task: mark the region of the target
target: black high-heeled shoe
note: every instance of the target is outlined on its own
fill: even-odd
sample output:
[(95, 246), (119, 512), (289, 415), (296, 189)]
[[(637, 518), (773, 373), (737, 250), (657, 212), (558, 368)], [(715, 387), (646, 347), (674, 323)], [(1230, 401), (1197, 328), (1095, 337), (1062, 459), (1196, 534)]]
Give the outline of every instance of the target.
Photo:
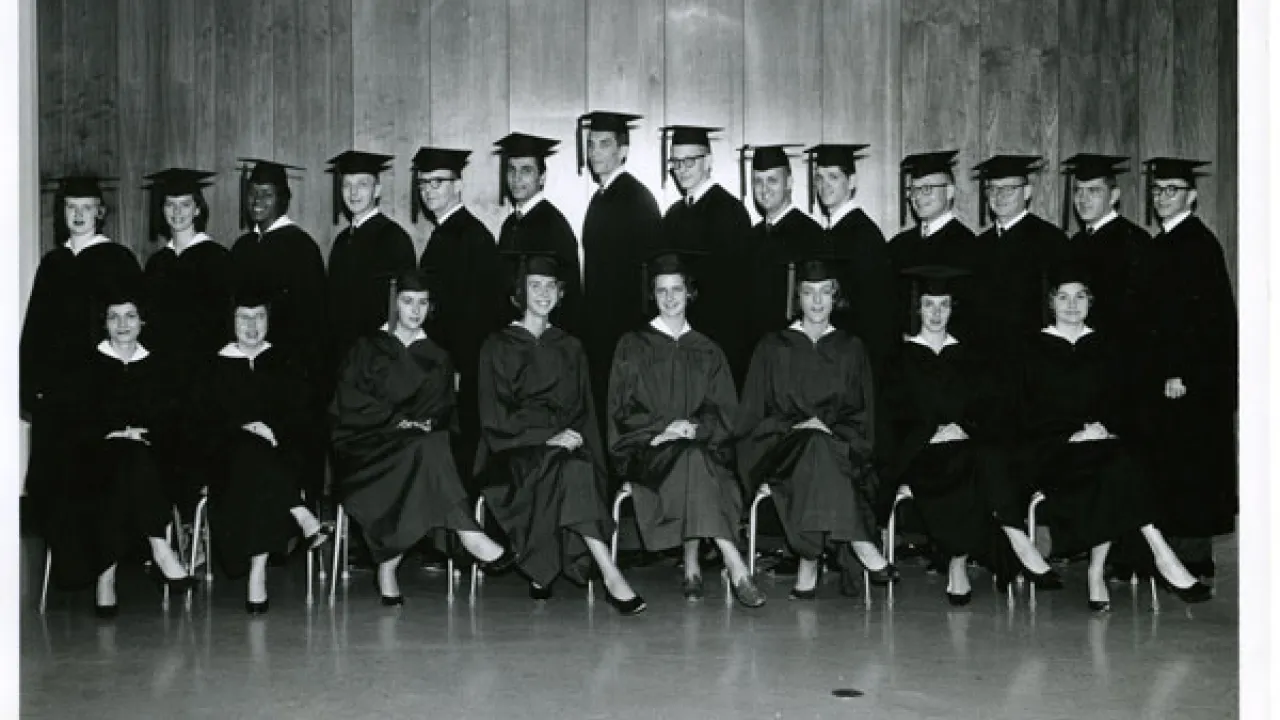
[(532, 600), (539, 601), (544, 601), (550, 599), (553, 595), (551, 587), (549, 586), (544, 587), (531, 582), (529, 585), (529, 596)]
[(515, 554), (508, 549), (504, 549), (501, 555), (493, 560), (487, 562), (476, 560), (478, 567), (488, 576), (496, 576), (504, 574), (508, 572), (516, 566), (517, 562), (517, 558)]
[(158, 587), (162, 588), (167, 585), (170, 590), (174, 592), (184, 592), (194, 586), (197, 582), (196, 578), (190, 575), (179, 578), (168, 578), (158, 564), (154, 563), (149, 566), (147, 574)]
[(949, 591), (945, 593), (949, 604), (954, 607), (960, 607), (969, 605), (972, 599), (972, 590), (962, 594), (953, 593)]
[(263, 601), (257, 602), (246, 600), (245, 607), (248, 614), (253, 616), (265, 614), (269, 611), (269, 599), (264, 599)]
[(95, 617), (99, 619), (107, 620), (116, 618), (118, 615), (118, 604), (103, 605), (95, 603), (94, 612)]
[(1097, 601), (1090, 599), (1088, 602), (1088, 607), (1091, 612), (1100, 613), (1110, 612), (1111, 604), (1109, 600), (1105, 601)]
[(1185, 603), (1190, 604), (1195, 604), (1210, 601), (1213, 597), (1213, 592), (1211, 587), (1197, 580), (1191, 585), (1185, 588), (1179, 588), (1175, 586), (1162, 575), (1157, 574), (1157, 582), (1168, 591), (1172, 593)]
[(298, 546), (305, 547), (310, 551), (314, 551), (321, 547), (330, 540), (335, 531), (333, 527), (326, 524), (321, 524), (317, 530), (311, 534), (304, 537), (304, 542)]
[(623, 616), (632, 616), (640, 613), (647, 609), (647, 604), (645, 600), (637, 594), (630, 599), (624, 601), (617, 598), (605, 587), (606, 601)]
[(1050, 568), (1044, 572), (1039, 574), (1033, 573), (1028, 570), (1024, 569), (1024, 575), (1028, 581), (1038, 589), (1048, 591), (1061, 590), (1064, 586), (1060, 575), (1054, 569)]
[(899, 581), (901, 577), (898, 568), (894, 565), (889, 563), (879, 570), (871, 570), (867, 569), (868, 576), (872, 584), (878, 586), (885, 586)]
[(803, 590), (793, 587), (788, 596), (789, 600), (800, 601), (812, 601), (816, 599), (817, 595), (817, 590), (821, 583), (824, 570), (824, 564), (820, 557), (817, 562), (817, 568), (813, 587), (807, 590)]

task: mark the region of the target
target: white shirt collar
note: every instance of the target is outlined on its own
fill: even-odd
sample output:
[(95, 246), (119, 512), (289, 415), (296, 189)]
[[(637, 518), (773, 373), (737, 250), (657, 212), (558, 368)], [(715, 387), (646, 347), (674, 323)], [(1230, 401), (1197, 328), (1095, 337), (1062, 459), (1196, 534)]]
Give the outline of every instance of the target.
[(710, 190), (712, 186), (716, 184), (714, 180), (708, 178), (687, 193), (687, 198), (692, 198), (685, 201), (691, 203), (696, 203)]
[(1113, 209), (1089, 227), (1095, 232), (1118, 217), (1118, 213)]
[[(805, 334), (803, 328), (803, 320), (796, 320), (787, 328), (804, 334)], [(820, 337), (824, 337), (830, 334), (837, 329), (829, 323)]]
[(612, 174), (607, 177), (601, 179), (599, 190), (602, 192), (608, 189), (619, 176), (626, 172), (625, 168), (621, 164)]
[(922, 224), (921, 232), (923, 237), (929, 237), (935, 234), (947, 223), (955, 218), (953, 210), (948, 210), (937, 217), (930, 221), (927, 221)]
[(100, 353), (126, 364), (136, 362), (145, 359), (150, 354), (142, 344), (138, 343), (135, 351), (132, 357), (128, 359), (121, 357), (116, 351), (109, 341), (104, 339), (98, 344), (97, 349)]
[(175, 241), (171, 239), (166, 245), (166, 248), (174, 251), (177, 256), (200, 243), (213, 240), (210, 236), (205, 233), (201, 232), (196, 234), (188, 245), (184, 249), (180, 250), (177, 247)]
[(265, 235), (277, 229), (296, 224), (286, 215), (282, 215), (266, 229), (260, 232)]
[(765, 218), (766, 224), (771, 228), (781, 221), (790, 213), (797, 210), (794, 204), (791, 200), (788, 200), (781, 212), (777, 215), (775, 219), (771, 221), (767, 218)]
[(64, 245), (75, 255), (77, 255), (86, 248), (99, 244), (111, 242), (110, 239), (100, 234), (95, 234), (89, 238), (86, 242), (77, 249), (73, 238), (69, 238)]
[[(933, 348), (923, 336), (923, 333), (906, 338), (906, 341), (924, 346), (932, 350)], [(948, 333), (943, 341), (942, 348), (945, 348), (952, 345), (958, 345), (960, 342)]]
[(1192, 214), (1190, 210), (1187, 210), (1183, 212), (1167, 221), (1161, 223), (1163, 229), (1166, 233), (1170, 232)]
[(540, 191), (534, 194), (523, 206), (516, 203), (515, 210), (523, 215), (527, 214), (533, 207), (544, 200), (544, 194)]
[(268, 349), (273, 347), (269, 341), (264, 341), (253, 355), (244, 352), (236, 342), (230, 342), (219, 351), (218, 355), (222, 357), (238, 359), (247, 359), (251, 361)]
[(1050, 325), (1042, 329), (1042, 333), (1066, 340), (1073, 345), (1077, 343), (1082, 338), (1092, 333), (1093, 329), (1085, 325), (1082, 332), (1074, 340), (1068, 337), (1057, 329), (1055, 325)]
[(1014, 226), (1028, 215), (1028, 211), (1024, 209), (1024, 210), (1007, 222), (1003, 222), (997, 219), (995, 223), (1002, 231), (1007, 231), (1014, 227)]
[[(408, 343), (404, 343), (406, 347), (414, 343), (427, 338), (427, 335), (423, 329), (419, 327)], [(390, 330), (389, 323), (384, 323), (384, 325), (379, 329), (389, 334), (395, 339), (400, 340), (400, 337)]]
[(853, 211), (857, 208), (852, 197), (851, 197), (835, 209), (830, 215), (827, 222), (827, 229), (833, 227)]
[(362, 217), (357, 219), (353, 218), (352, 225), (353, 228), (358, 228), (374, 216), (380, 213), (380, 209), (375, 206), (374, 208)]
[(685, 334), (691, 332), (691, 327), (686, 319), (683, 325), (678, 332), (672, 333), (666, 324), (662, 320), (659, 315), (650, 322), (650, 326), (661, 333), (675, 340), (677, 340)]
[(443, 224), (447, 219), (455, 214), (463, 208), (463, 204), (459, 202), (436, 218), (436, 223), (437, 227)]

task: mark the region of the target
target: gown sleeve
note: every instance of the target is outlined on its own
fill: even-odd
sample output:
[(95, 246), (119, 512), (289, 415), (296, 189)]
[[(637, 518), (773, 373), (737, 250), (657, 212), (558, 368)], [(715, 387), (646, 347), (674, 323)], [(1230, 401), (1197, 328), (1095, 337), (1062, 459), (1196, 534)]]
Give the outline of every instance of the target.
[(724, 454), (732, 452), (734, 418), (738, 411), (738, 399), (733, 377), (724, 353), (713, 345), (714, 351), (711, 355), (706, 390), (703, 401), (693, 414), (691, 421), (697, 425), (695, 439), (706, 443), (708, 449), (713, 455), (724, 459)]
[(741, 478), (751, 477), (751, 471), (767, 453), (773, 442), (788, 431), (798, 421), (805, 419), (783, 416), (775, 396), (773, 360), (772, 355), (776, 350), (767, 338), (758, 344), (751, 358), (735, 425), (739, 469)]
[(338, 443), (394, 428), (403, 417), (392, 404), (376, 394), (370, 386), (388, 373), (391, 363), (390, 359), (381, 355), (368, 339), (361, 339), (350, 351), (341, 369), (330, 410), (334, 442)]
[(519, 373), (503, 366), (505, 343), (500, 333), (495, 333), (485, 342), (480, 354), (477, 391), (482, 434), (491, 454), (515, 448), (542, 445), (562, 429), (553, 426), (550, 415), (545, 410), (519, 406), (516, 395), (515, 379)]
[(846, 401), (842, 402), (834, 422), (828, 425), (835, 436), (850, 444), (852, 450), (865, 458), (870, 458), (874, 445), (874, 391), (871, 368), (866, 354), (861, 343), (854, 340), (847, 349)]
[(618, 473), (625, 478), (629, 476), (628, 469), (629, 463), (636, 453), (643, 450), (672, 421), (661, 416), (645, 404), (637, 392), (640, 381), (644, 354), (641, 339), (630, 333), (619, 341), (613, 360), (609, 383), (608, 406), (609, 420), (608, 427), (610, 456)]

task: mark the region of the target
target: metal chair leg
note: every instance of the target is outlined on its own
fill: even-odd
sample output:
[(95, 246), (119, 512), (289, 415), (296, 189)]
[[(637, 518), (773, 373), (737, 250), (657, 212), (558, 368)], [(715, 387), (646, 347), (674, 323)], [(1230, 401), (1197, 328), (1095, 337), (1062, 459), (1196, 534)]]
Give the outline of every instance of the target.
[(349, 579), (349, 571), (344, 563), (340, 576), (339, 571), (339, 562), (346, 556), (348, 541), (348, 520), (342, 505), (338, 504), (336, 514), (335, 523), (333, 555), (333, 565), (330, 578), (329, 593), (329, 603), (331, 607), (336, 603), (336, 590), (340, 579), (344, 582)]
[[(890, 565), (894, 564), (896, 555), (896, 549), (897, 515), (900, 503), (914, 498), (909, 486), (904, 484), (899, 487), (892, 505), (888, 520), (886, 544), (886, 557)], [(871, 605), (869, 574), (864, 568), (864, 585), (867, 589), (866, 598), (867, 606)], [(894, 584), (890, 582), (887, 592), (887, 605), (892, 608), (894, 601)]]
[(755, 574), (758, 515), (758, 507), (761, 501), (770, 496), (771, 492), (767, 484), (762, 484), (755, 496), (750, 507), (749, 516), (748, 539), (748, 564), (749, 574), (754, 578)]
[[(473, 563), (471, 569), (469, 595), (471, 601), (474, 602), (476, 595), (480, 575), (478, 566)], [(484, 515), (485, 501), (483, 495), (477, 499), (475, 507), (475, 517), (477, 525), (483, 530), (484, 524)]]
[[(1036, 533), (1036, 514), (1037, 506), (1046, 500), (1045, 494), (1038, 491), (1033, 494), (1029, 505), (1027, 521), (1028, 537), (1034, 540)], [(1028, 583), (1029, 587), (1029, 604), (1031, 609), (1034, 609), (1036, 605), (1036, 591), (1034, 583)]]
[(621, 507), (624, 500), (632, 497), (632, 489), (630, 483), (624, 483), (617, 494), (613, 504), (612, 513), (613, 520), (615, 527), (611, 539), (610, 548), (611, 558), (616, 564), (617, 558)]
[(39, 613), (43, 615), (46, 612), (48, 591), (50, 582), (52, 562), (52, 553), (50, 548), (46, 547), (45, 563), (44, 564), (42, 587), (39, 604)]

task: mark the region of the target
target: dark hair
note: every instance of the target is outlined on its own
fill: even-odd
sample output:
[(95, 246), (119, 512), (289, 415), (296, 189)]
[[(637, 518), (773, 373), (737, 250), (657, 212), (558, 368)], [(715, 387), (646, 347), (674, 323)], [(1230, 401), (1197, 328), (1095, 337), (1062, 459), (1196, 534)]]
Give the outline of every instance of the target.
[[(254, 185), (268, 185), (275, 189), (276, 197), (276, 206), (280, 216), (287, 214), (289, 207), (291, 203), (292, 195), (291, 189), (287, 183), (281, 184), (273, 182), (253, 182), (249, 184), (249, 189)], [(245, 202), (248, 203), (249, 199), (246, 193)]]
[(909, 334), (914, 336), (920, 333), (922, 329), (922, 301), (924, 297), (947, 297), (950, 301), (950, 306), (953, 313), (959, 305), (956, 296), (952, 290), (944, 293), (934, 293), (922, 292), (917, 295), (915, 301), (915, 305), (912, 309), (908, 322), (909, 330)]
[[(514, 285), (510, 300), (513, 306), (523, 314), (527, 309), (527, 277), (531, 274), (524, 270), (517, 271), (514, 281)], [(557, 278), (556, 283), (560, 296), (557, 300), (553, 310), (560, 305), (563, 295), (565, 286), (565, 282)]]
[(1050, 313), (1050, 318), (1052, 318), (1053, 304), (1054, 298), (1060, 290), (1062, 286), (1073, 283), (1080, 284), (1083, 288), (1090, 303), (1094, 303), (1094, 295), (1089, 282), (1083, 279), (1071, 278), (1060, 278), (1052, 282), (1049, 286), (1046, 298), (1047, 308)]
[(139, 316), (139, 318), (145, 320), (146, 314), (146, 309), (143, 302), (137, 297), (132, 294), (126, 295), (119, 295), (108, 298), (99, 298), (98, 302), (99, 306), (97, 316), (100, 326), (105, 326), (110, 308), (126, 304), (130, 304), (134, 306)]
[(685, 286), (687, 294), (687, 306), (691, 306), (697, 298), (699, 294), (697, 284), (693, 276), (684, 272), (677, 272), (675, 273), (660, 273), (652, 274), (649, 280), (649, 292), (646, 297), (645, 307), (647, 312), (655, 312), (657, 308), (657, 304), (654, 296), (657, 290), (656, 281), (660, 276), (674, 274), (680, 276)]
[(70, 229), (66, 221), (65, 203), (70, 197), (91, 197), (97, 199), (100, 211), (94, 221), (94, 233), (101, 233), (108, 215), (108, 209), (103, 196), (99, 194), (91, 195), (69, 195), (61, 188), (55, 195), (54, 230), (55, 244), (59, 246), (66, 242), (70, 237)]
[(800, 318), (803, 314), (800, 303), (800, 291), (804, 282), (829, 282), (833, 283), (833, 300), (832, 311), (842, 310), (847, 309), (850, 305), (848, 301), (845, 297), (839, 280), (835, 278), (830, 278), (820, 281), (796, 281), (793, 293), (793, 314), (791, 319), (795, 319)]
[[(209, 206), (201, 190), (198, 188), (190, 193), (165, 194), (163, 199), (173, 198), (188, 195), (192, 197), (198, 211), (193, 222), (194, 229), (198, 232), (204, 232), (208, 225), (210, 211)], [(155, 226), (159, 230), (159, 234), (166, 239), (172, 239), (172, 233), (167, 222), (164, 217), (163, 202), (156, 208), (160, 215)]]
[(434, 317), (437, 309), (437, 304), (434, 293), (429, 289), (425, 287), (401, 287), (397, 291), (388, 309), (388, 328), (394, 332), (398, 318), (396, 312), (399, 296), (408, 292), (422, 292), (427, 294), (428, 300), (428, 307), (424, 317), (424, 327), (427, 321)]
[(856, 164), (852, 162), (840, 161), (835, 162), (817, 163), (816, 168), (829, 167), (835, 167), (839, 169), (847, 176), (851, 177), (856, 174)]
[(545, 175), (547, 169), (545, 157), (536, 155), (531, 156), (507, 156), (504, 161), (504, 172), (509, 170), (509, 163), (518, 157), (531, 157), (534, 161), (540, 175)]

